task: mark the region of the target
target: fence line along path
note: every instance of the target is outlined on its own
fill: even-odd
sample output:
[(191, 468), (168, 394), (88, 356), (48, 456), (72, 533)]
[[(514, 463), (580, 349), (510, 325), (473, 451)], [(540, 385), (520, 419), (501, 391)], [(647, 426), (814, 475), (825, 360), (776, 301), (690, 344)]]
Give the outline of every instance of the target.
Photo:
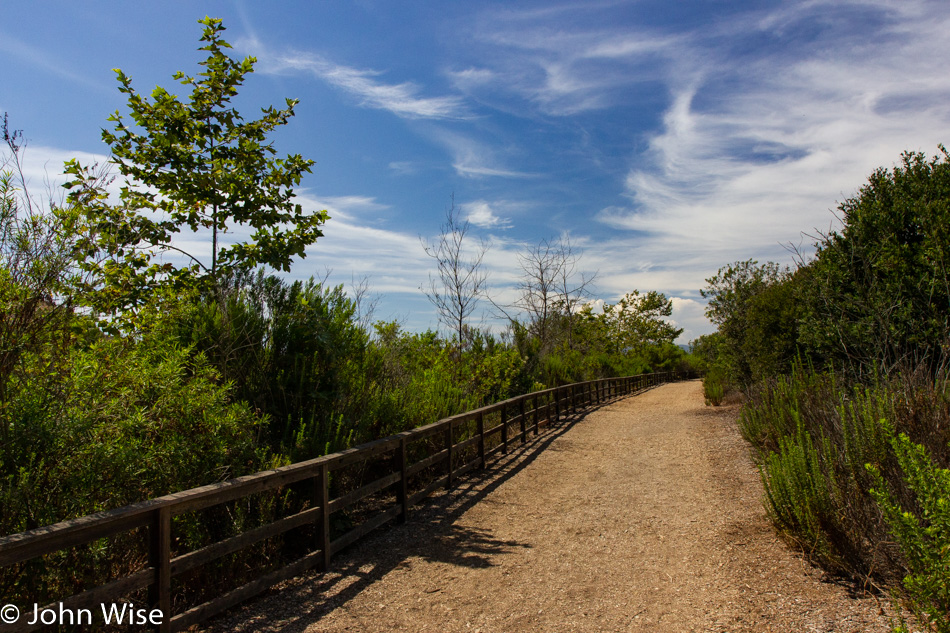
[[(76, 614), (84, 610), (97, 619), (101, 605), (129, 600), (160, 632), (183, 631), (286, 580), (313, 568), (328, 570), (333, 556), (389, 522), (406, 523), (412, 507), (442, 488), (451, 489), (470, 471), (483, 469), (566, 418), (675, 378), (666, 373), (597, 380), (562, 386), (517, 397), (317, 459), (182, 492), (15, 535), (0, 537), (0, 586), (12, 587), (14, 606), (29, 615), (31, 601), (54, 612)], [(0, 631), (32, 631), (43, 627), (26, 616), (13, 623), (0, 623)], [(38, 592), (29, 596), (24, 587)]]
[(765, 518), (758, 475), (735, 428), (736, 409), (705, 407), (699, 382), (672, 383), (603, 406), (503, 458), (497, 468), (464, 481), (455, 491), (436, 494), (413, 511), (410, 522), (376, 534), (336, 558), (329, 573), (304, 576), (209, 623), (208, 632), (276, 632), (409, 631), (446, 633), (568, 631), (648, 631), (652, 633), (695, 631), (882, 632), (889, 629), (874, 598), (852, 599), (844, 588), (830, 583), (778, 539)]

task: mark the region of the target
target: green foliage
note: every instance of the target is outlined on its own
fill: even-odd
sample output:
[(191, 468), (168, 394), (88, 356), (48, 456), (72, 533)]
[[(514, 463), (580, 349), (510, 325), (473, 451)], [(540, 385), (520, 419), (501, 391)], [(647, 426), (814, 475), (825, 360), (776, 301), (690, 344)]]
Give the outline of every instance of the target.
[(878, 467), (869, 463), (868, 468), (874, 478), (874, 486), (871, 493), (879, 505), (895, 538), (899, 543), (908, 565), (908, 573), (902, 581), (911, 611), (920, 619), (929, 623), (931, 630), (943, 633), (950, 632), (950, 469), (938, 467), (925, 447), (915, 443), (904, 433), (896, 434), (890, 425), (884, 425), (908, 487), (912, 491), (915, 502), (910, 510), (903, 508), (890, 491)]
[[(717, 358), (707, 361), (725, 368), (731, 379), (743, 387), (770, 376), (784, 372), (797, 353), (797, 289), (796, 276), (772, 262), (760, 265), (755, 260), (746, 260), (721, 268), (715, 276), (706, 280), (708, 285), (700, 294), (709, 299), (706, 315), (718, 328), (715, 350)], [(714, 350), (708, 343), (703, 349), (707, 355)]]
[(89, 346), (74, 345), (66, 358), (67, 372), (53, 381), (43, 374), (42, 365), (35, 365), (16, 383), (6, 415), (12, 433), (0, 450), (0, 504), (5, 508), (0, 521), (0, 534), (13, 533), (258, 470), (266, 460), (266, 453), (258, 450), (255, 438), (259, 420), (247, 405), (231, 402), (229, 388), (220, 384), (216, 373), (205, 360), (166, 338), (145, 335), (139, 342), (126, 339), (101, 339)]
[(928, 161), (922, 153), (904, 153), (901, 165), (892, 170), (880, 169), (874, 172), (859, 193), (839, 206), (843, 228), (820, 239), (816, 259), (810, 264), (804, 296), (806, 308), (801, 320), (802, 341), (820, 355), (846, 365), (859, 375), (875, 365), (889, 368), (902, 363), (912, 366), (920, 362), (933, 369), (940, 365), (950, 336), (950, 163), (947, 152), (941, 145), (941, 155)]
[(648, 347), (671, 343), (682, 333), (682, 329), (676, 328), (663, 319), (672, 315), (672, 300), (668, 300), (664, 294), (654, 291), (641, 295), (639, 291), (635, 290), (626, 294), (615, 304), (604, 304), (602, 312), (595, 315), (589, 305), (584, 307), (580, 312), (581, 320), (587, 323), (587, 336), (596, 339), (597, 344), (607, 351), (613, 353), (637, 355), (642, 354)]
[[(96, 169), (69, 160), (66, 171), (74, 178), (68, 185), (71, 206), (64, 216), (77, 231), (76, 254), (81, 267), (92, 275), (77, 288), (82, 300), (103, 314), (128, 313), (142, 306), (156, 288), (166, 286), (179, 291), (186, 288), (213, 289), (234, 271), (261, 264), (287, 271), (294, 257), (304, 257), (304, 248), (322, 235), (319, 226), (329, 218), (325, 211), (307, 215), (294, 200), (294, 190), (313, 163), (296, 154), (279, 158), (266, 135), (288, 122), (296, 102), (288, 98), (286, 109), (264, 108), (260, 119), (246, 122), (230, 104), (247, 74), (252, 72), (255, 59), (233, 60), (224, 51), (231, 46), (220, 37), (224, 28), (218, 19), (205, 18), (201, 50), (209, 53), (197, 78), (176, 72), (173, 79), (192, 89), (187, 102), (158, 86), (148, 99), (134, 90), (129, 76), (116, 69), (121, 92), (128, 96), (129, 121), (118, 111), (108, 119), (115, 123), (114, 131), (103, 131), (103, 140), (111, 146), (113, 163), (123, 179), (118, 204), (111, 201)], [(211, 235), (210, 262), (183, 250), (176, 237), (182, 230)], [(250, 239), (223, 246), (223, 234), (239, 227), (250, 232)], [(182, 256), (187, 263), (176, 267), (171, 256)]]
[(704, 394), (705, 400), (707, 405), (720, 406), (724, 399), (727, 388), (725, 372), (718, 368), (713, 368), (706, 373), (702, 380)]
[[(799, 421), (795, 434), (780, 438), (778, 451), (767, 456), (761, 467), (761, 472), (770, 517), (777, 526), (801, 545), (810, 556), (828, 565), (840, 566), (835, 546), (830, 540), (828, 527), (835, 524), (835, 509), (829, 488), (834, 482), (827, 477), (822, 467), (823, 458), (811, 435)], [(826, 445), (821, 450), (826, 452), (831, 449)]]
[[(233, 384), (234, 397), (267, 415), (268, 422), (263, 431), (264, 440), (276, 451), (299, 459), (322, 454), (327, 446), (341, 447), (348, 437), (365, 438), (362, 428), (373, 404), (367, 396), (374, 371), (368, 349), (368, 336), (357, 323), (355, 307), (341, 287), (327, 288), (313, 280), (288, 283), (276, 277), (260, 272), (232, 274), (215, 297), (195, 293), (178, 297), (163, 297), (143, 311), (141, 322), (166, 332), (181, 344), (205, 355), (225, 379)], [(347, 429), (339, 429), (341, 415), (346, 421)]]
[(813, 559), (832, 571), (861, 580), (873, 576), (880, 582), (892, 582), (899, 577), (902, 564), (899, 552), (890, 544), (882, 516), (869, 492), (872, 482), (864, 466), (869, 462), (884, 465), (889, 482), (901, 481), (879, 421), (888, 417), (909, 424), (909, 414), (898, 403), (915, 394), (920, 401), (932, 401), (936, 396), (924, 386), (881, 385), (847, 389), (834, 375), (812, 371), (796, 365), (791, 375), (780, 377), (757, 389), (740, 415), (740, 432), (754, 447), (767, 493), (766, 504), (773, 521), (788, 538), (803, 548)]

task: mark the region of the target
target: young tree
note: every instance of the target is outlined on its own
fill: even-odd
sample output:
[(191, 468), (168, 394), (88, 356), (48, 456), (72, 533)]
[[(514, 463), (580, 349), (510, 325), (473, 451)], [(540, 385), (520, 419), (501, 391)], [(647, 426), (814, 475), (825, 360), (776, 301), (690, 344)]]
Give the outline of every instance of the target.
[(664, 320), (672, 314), (672, 301), (663, 294), (654, 290), (641, 295), (637, 289), (623, 296), (615, 305), (604, 304), (602, 317), (606, 331), (615, 349), (620, 353), (641, 355), (647, 347), (673, 342), (683, 331)]
[(438, 240), (423, 243), (424, 251), (437, 262), (437, 273), (434, 277), (430, 274), (428, 287), (422, 288), (428, 298), (436, 308), (440, 321), (454, 333), (457, 339), (457, 352), (460, 359), (466, 333), (467, 322), (484, 291), (487, 275), (481, 265), (490, 244), (480, 240), (473, 248), (469, 248), (466, 239), (470, 226), (468, 221), (462, 221), (453, 202), (446, 214), (445, 222), (441, 225)]
[[(294, 256), (304, 257), (304, 248), (323, 235), (319, 227), (329, 218), (325, 210), (308, 214), (294, 200), (294, 189), (314, 162), (295, 154), (279, 158), (267, 135), (293, 117), (296, 100), (286, 99), (286, 109), (262, 108), (262, 117), (248, 122), (229, 104), (257, 60), (250, 56), (239, 62), (224, 53), (231, 46), (221, 38), (224, 28), (219, 19), (203, 18), (202, 50), (209, 54), (196, 78), (177, 71), (172, 77), (192, 91), (186, 102), (158, 86), (148, 99), (134, 90), (129, 76), (116, 69), (121, 92), (128, 95), (129, 121), (118, 110), (108, 119), (116, 124), (113, 131), (104, 130), (102, 136), (112, 149), (111, 162), (122, 178), (118, 204), (111, 200), (95, 169), (72, 161), (67, 162), (72, 219), (79, 232), (77, 251), (80, 266), (94, 275), (80, 290), (84, 299), (95, 309), (104, 313), (133, 313), (157, 287), (214, 289), (237, 269), (261, 265), (288, 271)], [(176, 236), (184, 230), (210, 237), (210, 255), (184, 248)], [(250, 238), (225, 244), (224, 235), (240, 226), (250, 231)], [(187, 263), (177, 266), (170, 262), (176, 255)]]

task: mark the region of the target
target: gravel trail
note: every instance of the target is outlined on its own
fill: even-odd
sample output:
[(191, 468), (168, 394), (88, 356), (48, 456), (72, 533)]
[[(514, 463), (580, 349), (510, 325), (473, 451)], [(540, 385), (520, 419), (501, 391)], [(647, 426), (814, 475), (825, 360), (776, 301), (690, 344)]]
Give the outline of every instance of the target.
[(216, 620), (207, 631), (294, 632), (386, 631), (491, 633), (584, 631), (665, 631), (885, 632), (888, 623), (876, 598), (852, 598), (846, 588), (830, 582), (778, 539), (764, 515), (761, 481), (735, 426), (737, 408), (705, 408), (699, 381), (669, 384), (607, 405), (534, 440), (483, 475), (469, 479), (452, 493), (440, 494), (416, 509), (407, 524), (385, 530), (335, 558), (330, 572), (302, 577)]

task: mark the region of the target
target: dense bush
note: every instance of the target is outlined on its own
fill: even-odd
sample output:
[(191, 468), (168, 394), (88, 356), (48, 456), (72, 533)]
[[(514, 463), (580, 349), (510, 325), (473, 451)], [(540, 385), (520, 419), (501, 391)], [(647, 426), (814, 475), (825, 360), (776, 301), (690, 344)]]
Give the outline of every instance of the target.
[(725, 372), (721, 369), (717, 367), (713, 367), (706, 372), (702, 380), (705, 401), (707, 405), (719, 406), (723, 403), (728, 387)]
[(269, 463), (268, 452), (256, 444), (257, 427), (261, 421), (246, 404), (232, 401), (229, 390), (201, 355), (196, 355), (166, 339), (146, 336), (142, 340), (100, 339), (88, 346), (75, 346), (64, 361), (69, 371), (54, 381), (45, 380), (40, 367), (16, 383), (6, 411), (9, 437), (0, 450), (0, 532), (7, 534), (256, 471)]
[(893, 548), (888, 546), (888, 533), (876, 504), (869, 494), (871, 479), (864, 467), (868, 462), (887, 464), (887, 477), (894, 482), (898, 479), (879, 420), (895, 415), (894, 392), (883, 387), (847, 389), (832, 375), (805, 370), (799, 366), (792, 375), (777, 378), (757, 391), (741, 413), (739, 429), (756, 450), (761, 469), (770, 516), (783, 533), (797, 543), (815, 560), (836, 572), (862, 579), (870, 577), (892, 581), (899, 576), (900, 560)]
[(797, 341), (798, 276), (770, 261), (762, 265), (751, 259), (721, 268), (716, 275), (706, 280), (708, 285), (701, 293), (708, 299), (707, 317), (718, 326), (717, 332), (699, 340), (699, 350), (706, 358), (707, 365), (720, 368), (729, 382), (744, 387), (771, 376), (784, 372), (799, 353)]
[(928, 161), (922, 153), (904, 153), (900, 166), (875, 171), (860, 192), (839, 206), (842, 228), (820, 239), (815, 259), (808, 266), (809, 283), (804, 286), (801, 342), (817, 354), (857, 374), (872, 372), (875, 366), (886, 369), (921, 364), (933, 370), (944, 360), (950, 334), (950, 157), (941, 145), (941, 155)]

